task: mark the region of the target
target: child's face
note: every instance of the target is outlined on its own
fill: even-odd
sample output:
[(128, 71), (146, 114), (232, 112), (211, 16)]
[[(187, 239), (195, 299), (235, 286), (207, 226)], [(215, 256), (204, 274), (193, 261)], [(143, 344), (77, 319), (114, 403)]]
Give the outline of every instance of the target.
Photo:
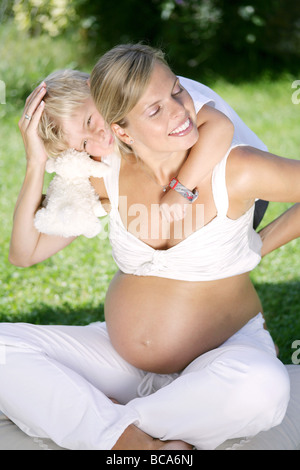
[(113, 152), (114, 148), (114, 139), (112, 133), (97, 110), (91, 97), (89, 97), (85, 103), (85, 104), (78, 108), (78, 112), (72, 119), (63, 121), (62, 124), (63, 129), (67, 137), (69, 147), (81, 151), (85, 150), (90, 156), (98, 157), (107, 155)]

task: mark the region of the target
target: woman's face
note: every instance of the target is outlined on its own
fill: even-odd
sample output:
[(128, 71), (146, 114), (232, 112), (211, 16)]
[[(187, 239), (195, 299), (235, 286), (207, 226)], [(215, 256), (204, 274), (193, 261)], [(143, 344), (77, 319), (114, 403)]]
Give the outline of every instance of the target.
[[(126, 117), (127, 125), (122, 131), (131, 138), (134, 142), (132, 146), (137, 153), (142, 156), (145, 149), (157, 152), (172, 152), (186, 150), (192, 147), (196, 142), (198, 138), (198, 131), (196, 123), (196, 114), (192, 98), (188, 93), (180, 84), (179, 80), (167, 66), (157, 62), (154, 68), (148, 85), (145, 92), (137, 104)], [(113, 129), (116, 129), (113, 124)]]
[(74, 118), (62, 122), (62, 126), (67, 138), (69, 147), (81, 151), (86, 151), (90, 156), (98, 157), (107, 155), (113, 152), (114, 148), (114, 138), (112, 133), (97, 110), (91, 97), (86, 100), (85, 104), (78, 108), (78, 112)]

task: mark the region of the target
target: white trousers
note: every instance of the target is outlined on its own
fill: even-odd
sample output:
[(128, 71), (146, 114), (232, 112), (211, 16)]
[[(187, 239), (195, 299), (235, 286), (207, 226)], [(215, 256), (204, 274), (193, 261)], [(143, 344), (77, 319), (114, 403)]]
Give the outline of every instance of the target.
[[(279, 424), (284, 417), (289, 399), (289, 379), (285, 367), (276, 357), (274, 345), (269, 334), (263, 327), (263, 317), (259, 314), (220, 347), (200, 356), (178, 374), (164, 375), (144, 372), (125, 362), (112, 347), (104, 323), (99, 322), (86, 326), (43, 326), (20, 323), (0, 323), (0, 409), (26, 433), (32, 436), (49, 438), (62, 447), (69, 449), (111, 449), (128, 425), (134, 424), (152, 436), (164, 440), (181, 439), (200, 449), (213, 449), (229, 438), (250, 436)], [(114, 404), (108, 397), (116, 398), (121, 404)]]

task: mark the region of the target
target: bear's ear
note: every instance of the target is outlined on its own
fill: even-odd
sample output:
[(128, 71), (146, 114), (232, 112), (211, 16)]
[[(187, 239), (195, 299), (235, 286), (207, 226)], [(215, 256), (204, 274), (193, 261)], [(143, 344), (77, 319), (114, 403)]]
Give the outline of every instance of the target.
[(55, 172), (55, 160), (52, 158), (48, 158), (47, 163), (46, 161), (46, 166), (45, 168), (48, 173), (52, 173)]

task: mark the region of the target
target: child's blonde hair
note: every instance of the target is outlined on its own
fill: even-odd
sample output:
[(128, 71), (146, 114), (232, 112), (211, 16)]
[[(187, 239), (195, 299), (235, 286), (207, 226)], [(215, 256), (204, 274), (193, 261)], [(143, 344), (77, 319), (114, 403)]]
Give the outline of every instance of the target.
[(44, 98), (45, 104), (44, 110), (41, 117), (38, 128), (38, 132), (44, 143), (47, 152), (49, 156), (57, 156), (69, 147), (62, 125), (62, 120), (72, 119), (76, 114), (79, 107), (83, 105), (90, 96), (90, 90), (87, 82), (89, 78), (89, 74), (77, 70), (65, 69), (54, 72), (44, 79), (47, 87), (47, 92)]
[[(167, 66), (166, 62), (162, 51), (139, 43), (133, 44), (118, 45), (103, 55), (96, 64), (91, 74), (90, 80), (91, 94), (100, 113), (109, 125), (115, 123), (123, 127), (127, 126), (126, 116), (132, 110), (139, 100), (146, 88), (151, 76), (152, 71), (157, 60)], [(132, 153), (131, 147), (118, 140), (118, 144), (121, 150), (126, 153)]]

